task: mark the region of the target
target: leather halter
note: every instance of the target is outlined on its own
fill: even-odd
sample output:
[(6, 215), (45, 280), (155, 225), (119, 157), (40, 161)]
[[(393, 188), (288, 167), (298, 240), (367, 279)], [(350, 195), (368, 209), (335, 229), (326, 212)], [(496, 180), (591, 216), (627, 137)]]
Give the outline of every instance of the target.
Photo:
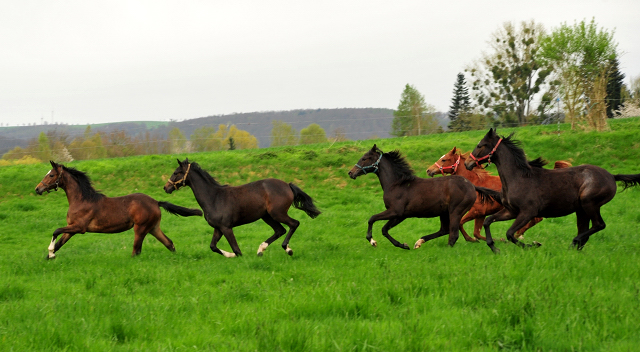
[(491, 164), (491, 158), (492, 156), (495, 152), (497, 148), (500, 144), (503, 139), (504, 138), (500, 138), (499, 140), (491, 151), (486, 155), (482, 157), (478, 158), (476, 158), (471, 152), (470, 157), (479, 164), (479, 162), (485, 159), (488, 159), (488, 165)]
[(458, 168), (461, 158), (461, 157), (458, 153), (458, 158), (456, 162), (453, 164), (449, 166), (442, 166), (436, 162), (433, 164), (438, 167), (441, 172), (444, 177), (445, 175), (444, 170), (453, 170), (450, 172), (454, 175), (457, 170), (457, 166)]
[(377, 173), (379, 168), (379, 163), (382, 157), (383, 153), (380, 149), (380, 155), (377, 161), (370, 165), (366, 166), (360, 166), (360, 165), (356, 163), (355, 166), (361, 169), (364, 173), (366, 176), (368, 168), (369, 169), (375, 169), (371, 172), (376, 173)]
[(188, 164), (188, 166), (187, 170), (182, 178), (182, 179), (175, 181), (171, 181), (171, 179), (168, 180), (168, 183), (172, 184), (173, 187), (177, 190), (179, 190), (179, 188), (185, 186), (186, 184), (186, 179), (188, 174), (190, 170), (191, 164)]

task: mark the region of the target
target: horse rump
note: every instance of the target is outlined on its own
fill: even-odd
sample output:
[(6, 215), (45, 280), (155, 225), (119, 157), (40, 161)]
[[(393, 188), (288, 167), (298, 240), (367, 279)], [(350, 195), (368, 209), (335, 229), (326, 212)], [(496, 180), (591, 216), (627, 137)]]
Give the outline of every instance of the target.
[(288, 183), (294, 195), (293, 204), (295, 208), (302, 210), (310, 217), (315, 218), (322, 213), (314, 204), (312, 198), (293, 183)]
[(624, 183), (624, 189), (622, 190), (626, 190), (627, 188), (640, 185), (640, 174), (633, 175), (629, 175), (618, 174), (614, 176), (615, 181), (620, 181)]
[(193, 209), (180, 206), (168, 202), (158, 201), (158, 205), (166, 210), (170, 213), (174, 215), (179, 215), (184, 217), (193, 216), (202, 216), (203, 214), (201, 210), (197, 209)]

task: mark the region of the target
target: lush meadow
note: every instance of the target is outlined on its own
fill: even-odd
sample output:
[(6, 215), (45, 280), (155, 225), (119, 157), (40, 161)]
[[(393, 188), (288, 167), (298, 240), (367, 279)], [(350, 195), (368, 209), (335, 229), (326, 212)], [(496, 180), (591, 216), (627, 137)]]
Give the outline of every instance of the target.
[[(350, 180), (346, 173), (374, 142), (384, 151), (400, 149), (421, 177), (426, 177), (425, 169), (454, 146), (470, 151), (485, 133), (479, 131), (428, 136), (281, 148), (180, 155), (163, 155), (86, 161), (67, 164), (90, 174), (96, 188), (113, 197), (139, 191), (182, 206), (198, 207), (189, 188), (167, 195), (161, 188), (177, 165), (176, 158), (195, 160), (221, 182), (236, 185), (271, 176), (296, 183), (314, 199), (323, 213), (314, 221), (295, 208), (288, 213), (302, 222), (290, 243), (295, 255), (288, 257), (276, 241), (261, 258), (255, 255), (259, 244), (272, 234), (269, 226), (259, 222), (234, 229), (244, 257), (228, 259), (209, 251), (212, 230), (202, 218), (181, 218), (163, 212), (162, 230), (174, 241), (177, 251), (172, 254), (150, 235), (145, 240), (140, 257), (130, 258), (134, 233), (76, 235), (50, 261), (44, 260), (53, 230), (64, 225), (68, 201), (62, 191), (37, 196), (33, 189), (51, 167), (47, 164), (0, 167), (0, 350), (221, 351), (429, 351), (455, 350), (632, 351), (640, 346), (640, 188), (620, 192), (602, 211), (608, 228), (593, 236), (582, 252), (568, 248), (576, 232), (575, 216), (545, 220), (526, 234), (526, 241), (540, 241), (543, 247), (524, 251), (510, 243), (497, 243), (502, 252), (495, 256), (484, 243), (466, 243), (462, 237), (452, 249), (444, 237), (424, 244), (421, 249), (408, 251), (395, 248), (379, 233), (384, 221), (373, 227), (378, 248), (371, 247), (365, 239), (367, 218), (383, 210), (382, 191), (374, 174)], [(567, 125), (518, 128), (517, 135), (530, 158), (565, 159), (576, 165), (586, 163), (602, 166), (614, 173), (640, 173), (640, 118), (612, 121), (610, 133), (588, 133), (569, 130)], [(396, 239), (411, 245), (421, 236), (438, 230), (437, 219), (409, 219), (390, 231)], [(493, 225), (495, 236), (503, 238), (510, 221)], [(231, 251), (224, 238), (219, 247)]]

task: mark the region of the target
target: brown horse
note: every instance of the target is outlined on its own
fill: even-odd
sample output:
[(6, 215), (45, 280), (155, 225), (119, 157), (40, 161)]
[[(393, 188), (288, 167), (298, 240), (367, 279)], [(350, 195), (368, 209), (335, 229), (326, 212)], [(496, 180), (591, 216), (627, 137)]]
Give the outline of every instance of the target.
[(385, 154), (374, 144), (372, 149), (365, 153), (349, 172), (349, 176), (354, 179), (361, 175), (372, 173), (378, 176), (383, 192), (383, 199), (386, 210), (369, 218), (366, 238), (374, 247), (378, 245), (372, 238), (372, 228), (375, 221), (382, 220), (389, 220), (382, 228), (382, 233), (394, 246), (405, 249), (409, 249), (406, 243), (402, 244), (389, 235), (389, 230), (403, 221), (407, 218), (423, 218), (440, 217), (441, 228), (435, 233), (421, 237), (413, 247), (418, 248), (427, 241), (449, 234), (448, 245), (453, 246), (458, 238), (459, 225), (462, 217), (473, 205), (476, 199), (475, 187), (470, 182), (461, 176), (453, 176), (445, 178), (425, 179), (417, 177), (407, 162), (397, 150)]
[[(478, 165), (471, 170), (467, 170), (464, 166), (459, 165), (464, 164), (469, 156), (470, 152), (462, 153), (455, 147), (450, 151), (444, 155), (430, 167), (427, 170), (427, 174), (432, 177), (438, 173), (444, 174), (458, 175), (464, 177), (470, 181), (476, 186), (484, 187), (495, 190), (500, 190), (502, 186), (499, 176), (493, 176), (482, 167)], [(461, 219), (460, 229), (464, 237), (467, 241), (474, 242), (478, 240), (487, 240), (480, 233), (485, 217), (497, 212), (504, 207), (496, 202), (490, 201), (482, 202), (479, 196), (471, 210)], [(519, 239), (523, 238), (523, 233), (544, 219), (540, 217), (536, 217), (516, 232), (515, 237)], [(463, 224), (471, 220), (475, 220), (473, 236), (474, 234), (475, 239), (470, 237), (464, 229)], [(556, 161), (553, 168), (564, 168), (572, 166), (566, 161)]]
[[(173, 243), (160, 229), (161, 214), (159, 206), (176, 215), (187, 216), (201, 216), (202, 212), (197, 209), (189, 209), (166, 202), (159, 202), (144, 194), (137, 193), (115, 198), (108, 197), (94, 189), (88, 176), (83, 172), (51, 161), (52, 168), (38, 185), (35, 190), (38, 195), (60, 188), (65, 191), (69, 205), (67, 216), (67, 226), (59, 228), (54, 231), (52, 240), (48, 248), (48, 259), (55, 258), (55, 253), (73, 236), (78, 233), (92, 232), (99, 233), (117, 233), (125, 231), (133, 227), (135, 235), (132, 256), (140, 255), (143, 240), (149, 232), (171, 251), (176, 251)], [(55, 241), (59, 234), (63, 234), (59, 241)]]
[[(220, 184), (196, 163), (186, 160), (182, 162), (178, 160), (178, 166), (164, 187), (165, 192), (171, 193), (183, 186), (190, 186), (198, 203), (204, 211), (205, 218), (214, 231), (210, 247), (212, 251), (227, 257), (234, 257), (242, 255), (234, 234), (232, 228), (261, 219), (274, 229), (274, 234), (259, 246), (257, 253), (260, 257), (266, 248), (273, 242), (286, 233), (283, 223), (289, 227), (289, 231), (282, 245), (287, 254), (292, 255), (293, 251), (288, 245), (291, 237), (301, 222), (288, 216), (288, 210), (291, 205), (306, 212), (311, 218), (315, 218), (321, 213), (315, 206), (311, 197), (305, 193), (293, 183), (288, 184), (278, 179), (265, 179), (234, 187)], [(233, 251), (233, 254), (217, 248), (217, 243), (224, 234)]]
[[(592, 235), (604, 229), (606, 225), (600, 213), (600, 208), (611, 200), (615, 196), (617, 188), (616, 181), (622, 181), (625, 187), (640, 185), (640, 174), (632, 175), (613, 175), (604, 169), (593, 165), (584, 165), (573, 167), (549, 170), (530, 166), (518, 141), (513, 139), (513, 134), (506, 137), (499, 136), (494, 129), (490, 129), (466, 160), (465, 167), (469, 170), (482, 163), (493, 162), (497, 167), (502, 184), (501, 192), (478, 188), (479, 191), (497, 199), (504, 205), (503, 209), (487, 218), (484, 223), (487, 244), (494, 253), (498, 253), (490, 232), (490, 224), (496, 221), (515, 220), (506, 233), (507, 239), (522, 248), (533, 246), (519, 241), (514, 236), (515, 232), (535, 217), (561, 217), (576, 212), (578, 233), (571, 244), (579, 250), (582, 249)], [(540, 246), (539, 242), (533, 245)]]

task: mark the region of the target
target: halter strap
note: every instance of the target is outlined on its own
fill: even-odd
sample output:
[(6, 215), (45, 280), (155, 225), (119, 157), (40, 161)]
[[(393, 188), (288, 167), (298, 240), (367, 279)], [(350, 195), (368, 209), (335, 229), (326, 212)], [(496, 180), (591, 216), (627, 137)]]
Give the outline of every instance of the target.
[(373, 173), (377, 173), (379, 168), (379, 163), (382, 157), (383, 153), (380, 149), (380, 155), (377, 161), (370, 165), (366, 166), (360, 166), (360, 165), (356, 163), (355, 166), (361, 169), (364, 173), (366, 176), (368, 168), (369, 169), (374, 169), (373, 172)]
[(176, 182), (170, 180), (169, 178), (168, 182), (173, 185), (176, 190), (179, 190), (179, 188), (185, 186), (186, 184), (186, 179), (188, 174), (190, 170), (191, 165), (189, 162), (187, 170), (182, 178), (182, 179), (175, 181)]
[(459, 154), (458, 157), (457, 161), (453, 164), (452, 165), (443, 167), (436, 161), (434, 164), (435, 165), (438, 167), (441, 172), (443, 176), (445, 176), (444, 171), (445, 170), (452, 170), (451, 174), (455, 174), (459, 165), (461, 158), (461, 157)]
[(491, 164), (491, 158), (497, 148), (500, 144), (502, 140), (502, 138), (499, 139), (499, 140), (491, 151), (486, 155), (482, 157), (478, 158), (476, 158), (471, 152), (470, 157), (479, 164), (479, 161), (481, 161), (485, 159), (488, 159), (488, 165)]

